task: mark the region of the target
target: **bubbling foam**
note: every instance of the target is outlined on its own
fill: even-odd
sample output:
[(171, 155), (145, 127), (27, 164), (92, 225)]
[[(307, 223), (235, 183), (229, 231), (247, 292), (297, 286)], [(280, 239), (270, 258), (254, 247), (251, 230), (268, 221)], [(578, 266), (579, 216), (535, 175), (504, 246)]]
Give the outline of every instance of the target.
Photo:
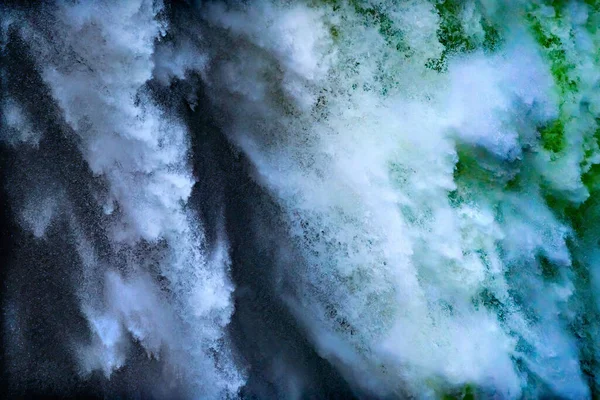
[[(589, 396), (589, 390), (580, 370), (577, 340), (569, 329), (575, 315), (570, 309), (574, 293), (573, 275), (562, 271), (549, 282), (543, 275), (549, 264), (568, 272), (573, 261), (566, 242), (574, 234), (548, 205), (545, 192), (549, 186), (577, 203), (585, 199), (587, 192), (580, 179), (581, 152), (570, 135), (569, 150), (557, 158), (539, 145), (539, 126), (551, 124), (561, 113), (553, 75), (527, 25), (527, 6), (519, 5), (512, 10), (475, 3), (413, 1), (400, 5), (383, 2), (332, 2), (288, 6), (265, 2), (253, 7), (206, 6), (203, 14), (211, 29), (218, 26), (218, 37), (210, 37), (212, 60), (203, 72), (214, 101), (226, 114), (225, 129), (255, 164), (257, 180), (275, 196), (287, 220), (290, 238), (302, 255), (302, 264), (280, 265), (294, 293), (282, 293), (323, 356), (340, 368), (349, 380), (365, 391), (382, 396), (410, 392), (429, 397), (470, 385), (510, 398), (546, 390), (565, 396)], [(293, 15), (295, 24), (281, 24)]]
[[(227, 347), (225, 330), (233, 310), (231, 299), (233, 286), (228, 277), (229, 263), (226, 235), (221, 235), (213, 251), (209, 249), (198, 217), (187, 206), (194, 182), (188, 159), (190, 146), (187, 130), (176, 117), (167, 113), (153, 100), (146, 83), (153, 78), (155, 41), (161, 40), (167, 26), (160, 15), (163, 10), (161, 2), (140, 0), (130, 2), (66, 3), (45, 7), (45, 20), (37, 24), (22, 17), (18, 32), (29, 46), (42, 76), (64, 119), (63, 132), (78, 143), (81, 154), (102, 190), (94, 191), (95, 208), (102, 210), (99, 235), (108, 238), (109, 248), (99, 252), (77, 215), (71, 213), (69, 219), (83, 268), (81, 286), (78, 290), (82, 311), (89, 323), (91, 342), (75, 344), (83, 375), (99, 369), (108, 377), (127, 363), (127, 354), (133, 343), (139, 344), (151, 358), (165, 359), (175, 378), (194, 396), (221, 398), (237, 393), (244, 380)], [(23, 220), (41, 237), (52, 216), (53, 203), (49, 200), (25, 209)], [(21, 141), (32, 140), (31, 130), (16, 106), (9, 102), (5, 107), (8, 126), (20, 128)]]

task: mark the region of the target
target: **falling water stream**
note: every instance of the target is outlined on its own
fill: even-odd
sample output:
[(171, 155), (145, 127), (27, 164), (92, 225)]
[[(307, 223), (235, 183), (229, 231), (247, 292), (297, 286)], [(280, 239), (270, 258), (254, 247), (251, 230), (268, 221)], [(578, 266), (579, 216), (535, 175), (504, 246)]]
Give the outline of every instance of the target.
[(163, 2), (159, 0), (42, 2), (29, 5), (11, 2), (0, 5), (0, 180), (2, 184), (2, 324), (4, 389), (9, 396), (94, 396), (102, 398), (507, 398), (594, 398), (600, 395), (600, 91), (600, 2), (534, 0), (343, 0)]

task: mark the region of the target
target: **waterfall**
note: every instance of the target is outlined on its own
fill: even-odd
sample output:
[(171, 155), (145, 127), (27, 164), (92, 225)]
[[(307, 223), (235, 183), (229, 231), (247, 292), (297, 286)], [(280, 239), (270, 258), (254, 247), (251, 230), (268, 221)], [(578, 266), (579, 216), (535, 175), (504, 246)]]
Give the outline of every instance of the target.
[(596, 1), (386, 0), (217, 1), (56, 1), (30, 5), (1, 5), (0, 179), (4, 206), (2, 320), (6, 393), (15, 396), (72, 396), (174, 398), (592, 398), (600, 394), (598, 329), (600, 177), (600, 4)]

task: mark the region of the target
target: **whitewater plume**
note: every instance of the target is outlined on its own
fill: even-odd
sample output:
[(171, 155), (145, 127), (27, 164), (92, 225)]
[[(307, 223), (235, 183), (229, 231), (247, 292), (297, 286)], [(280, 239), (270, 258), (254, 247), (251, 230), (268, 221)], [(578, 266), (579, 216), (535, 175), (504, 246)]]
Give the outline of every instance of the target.
[[(29, 7), (2, 6), (2, 126), (3, 184), (15, 236), (7, 240), (7, 292), (3, 297), (6, 370), (11, 393), (174, 398), (595, 398), (598, 394), (598, 187), (600, 99), (599, 94), (600, 4), (594, 1), (325, 0), (185, 3), (137, 0), (126, 2), (58, 2)], [(39, 329), (49, 335), (66, 328), (60, 359), (27, 335)], [(35, 290), (61, 293), (65, 300), (38, 303), (23, 294), (24, 281), (33, 281)], [(23, 360), (28, 357), (61, 366), (60, 372), (27, 370)], [(45, 280), (45, 266), (67, 278)]]
[[(100, 181), (101, 190), (92, 192), (94, 204), (103, 213), (98, 224), (108, 242), (104, 257), (97, 254), (96, 244), (87, 237), (81, 220), (67, 211), (67, 215), (81, 263), (81, 279), (76, 290), (81, 302), (81, 311), (88, 321), (90, 332), (90, 343), (73, 343), (84, 375), (99, 369), (107, 378), (126, 363), (128, 343), (133, 340), (141, 345), (151, 358), (166, 358), (173, 377), (182, 376), (193, 392), (211, 397), (220, 397), (237, 391), (242, 379), (228, 352), (219, 350), (226, 341), (224, 329), (233, 310), (230, 297), (233, 287), (228, 277), (229, 262), (225, 235), (213, 250), (208, 249), (200, 223), (194, 211), (186, 208), (194, 181), (188, 162), (189, 142), (185, 129), (177, 118), (167, 115), (151, 97), (147, 82), (152, 78), (154, 41), (159, 40), (167, 26), (160, 20), (161, 4), (141, 1), (127, 3), (61, 4), (47, 8), (40, 29), (33, 23), (18, 24), (18, 34), (29, 47), (37, 68), (63, 120), (63, 135), (73, 135), (94, 181)], [(24, 226), (30, 226), (36, 236), (43, 236), (43, 228), (49, 224), (51, 210), (58, 200), (51, 198), (38, 205), (44, 209), (24, 209)], [(20, 141), (30, 140), (30, 129), (13, 105), (8, 103), (7, 125), (21, 131)], [(164, 280), (162, 284), (145, 277), (149, 270)], [(61, 201), (63, 210), (69, 208), (68, 199)]]

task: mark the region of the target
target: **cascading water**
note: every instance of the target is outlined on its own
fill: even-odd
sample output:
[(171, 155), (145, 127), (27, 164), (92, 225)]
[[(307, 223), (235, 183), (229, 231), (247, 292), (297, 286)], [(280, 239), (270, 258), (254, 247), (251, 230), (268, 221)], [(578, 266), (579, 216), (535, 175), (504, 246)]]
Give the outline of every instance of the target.
[(6, 212), (2, 249), (5, 264), (2, 327), (6, 394), (14, 396), (72, 396), (177, 398), (594, 398), (600, 394), (598, 302), (600, 120), (600, 2), (595, 1), (407, 0), (329, 0), (172, 3), (146, 0), (2, 5), (0, 166)]

